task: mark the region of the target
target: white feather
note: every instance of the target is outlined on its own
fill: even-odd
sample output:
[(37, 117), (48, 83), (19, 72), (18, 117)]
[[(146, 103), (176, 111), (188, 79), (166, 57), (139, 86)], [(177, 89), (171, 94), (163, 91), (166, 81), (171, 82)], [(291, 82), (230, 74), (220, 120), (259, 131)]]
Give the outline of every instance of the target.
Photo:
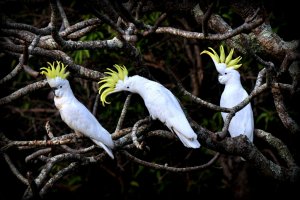
[(112, 151), (114, 144), (110, 134), (106, 129), (102, 127), (102, 126), (94, 116), (82, 103), (77, 100), (72, 91), (68, 80), (59, 78), (57, 78), (48, 80), (49, 85), (54, 89), (54, 93), (55, 95), (54, 100), (55, 104), (59, 111), (62, 119), (70, 128), (81, 133), (90, 138), (99, 146), (103, 148), (108, 154), (112, 158), (114, 158)]
[[(241, 84), (240, 80), (240, 76), (239, 72), (230, 68), (228, 68), (220, 72), (219, 81), (222, 84), (226, 84), (220, 100), (220, 106), (222, 107), (231, 108), (237, 105), (243, 101), (248, 95), (248, 94), (245, 90)], [(235, 114), (230, 123), (228, 130), (232, 138), (238, 136), (242, 134), (247, 136), (252, 143), (253, 141), (254, 121), (252, 108), (250, 103)], [(228, 113), (222, 113), (222, 117), (225, 122), (226, 117)]]
[(171, 131), (175, 133), (184, 145), (185, 146), (191, 148), (199, 148), (200, 144), (197, 139), (197, 135), (196, 134), (191, 127), (178, 101), (174, 95), (166, 88), (162, 85), (158, 83), (137, 75), (127, 78), (123, 81), (119, 81), (116, 87), (116, 91), (120, 91), (124, 90), (139, 94), (142, 97), (152, 119), (158, 119), (166, 125)]

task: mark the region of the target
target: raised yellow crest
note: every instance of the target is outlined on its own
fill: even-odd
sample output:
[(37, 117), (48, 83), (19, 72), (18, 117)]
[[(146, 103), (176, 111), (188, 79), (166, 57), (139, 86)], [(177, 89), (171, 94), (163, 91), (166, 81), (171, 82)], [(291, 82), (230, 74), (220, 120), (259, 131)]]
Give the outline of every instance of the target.
[(100, 99), (104, 107), (105, 102), (106, 103), (108, 104), (111, 103), (106, 101), (106, 97), (112, 92), (114, 91), (117, 83), (120, 80), (124, 81), (127, 76), (128, 76), (128, 72), (125, 66), (124, 65), (122, 66), (115, 64), (116, 65), (112, 65), (118, 70), (116, 71), (115, 71), (109, 68), (106, 69), (110, 71), (108, 72), (103, 72), (108, 76), (106, 76), (100, 79), (102, 80), (97, 83), (100, 84), (104, 84), (100, 87), (99, 88), (99, 95), (103, 89), (102, 95), (101, 93)]
[(225, 63), (227, 68), (230, 68), (237, 69), (242, 66), (242, 64), (238, 64), (239, 62), (242, 58), (241, 56), (236, 57), (238, 58), (232, 59), (233, 52), (234, 54), (234, 50), (233, 47), (230, 51), (230, 52), (227, 57), (225, 57), (225, 53), (223, 45), (221, 45), (220, 48), (220, 57), (213, 48), (209, 47), (209, 49), (212, 51), (205, 50), (200, 53), (200, 55), (204, 53), (208, 54), (216, 63)]
[[(46, 67), (42, 67), (41, 70), (43, 70), (39, 73), (46, 75), (47, 78), (49, 79), (53, 79), (57, 77), (59, 77), (63, 79), (66, 79), (69, 74), (70, 73), (65, 71), (67, 65), (65, 66), (62, 62), (58, 61), (52, 63), (48, 62), (46, 63), (50, 66)], [(55, 65), (56, 63), (56, 67)]]

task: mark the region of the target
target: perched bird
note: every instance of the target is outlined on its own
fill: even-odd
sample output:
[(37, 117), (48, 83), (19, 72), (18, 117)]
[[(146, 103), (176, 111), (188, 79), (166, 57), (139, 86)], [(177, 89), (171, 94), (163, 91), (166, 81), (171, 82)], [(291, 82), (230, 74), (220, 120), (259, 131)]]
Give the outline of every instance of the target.
[(128, 72), (125, 66), (120, 66), (116, 64), (113, 66), (118, 70), (116, 71), (108, 68), (109, 72), (105, 72), (107, 75), (99, 81), (99, 84), (104, 83), (99, 89), (100, 98), (103, 104), (108, 103), (105, 98), (110, 94), (122, 91), (127, 91), (138, 94), (142, 97), (151, 117), (153, 120), (158, 119), (168, 127), (172, 132), (176, 134), (185, 147), (192, 148), (199, 148), (200, 144), (197, 139), (197, 135), (191, 127), (177, 99), (169, 90), (159, 83), (145, 78), (138, 75), (128, 77)]
[(62, 120), (72, 129), (83, 134), (88, 137), (91, 138), (94, 143), (103, 148), (112, 159), (115, 158), (113, 154), (112, 149), (114, 149), (114, 143), (109, 132), (104, 128), (101, 125), (91, 112), (80, 102), (76, 98), (73, 93), (68, 80), (66, 79), (69, 74), (70, 73), (65, 71), (67, 66), (60, 62), (56, 60), (56, 67), (55, 62), (51, 64), (48, 62), (49, 67), (41, 67), (41, 74), (46, 75), (47, 81), (50, 86), (54, 92), (54, 102), (57, 109), (59, 110)]
[[(226, 58), (224, 48), (221, 44), (220, 49), (220, 57), (213, 48), (209, 48), (211, 52), (207, 50), (202, 51), (201, 54), (205, 53), (209, 55), (212, 59), (219, 74), (218, 80), (220, 83), (226, 85), (222, 93), (220, 101), (220, 107), (231, 108), (242, 102), (246, 98), (248, 97), (248, 93), (246, 91), (243, 87), (240, 80), (240, 73), (236, 69), (242, 66), (242, 64), (238, 64), (241, 59), (240, 56), (232, 60), (232, 56), (234, 52), (234, 49), (232, 49)], [(238, 136), (242, 134), (247, 136), (252, 143), (253, 141), (254, 121), (252, 108), (249, 102), (244, 108), (237, 112), (230, 122), (228, 130), (232, 138)], [(221, 114), (224, 122), (228, 113), (221, 112)]]

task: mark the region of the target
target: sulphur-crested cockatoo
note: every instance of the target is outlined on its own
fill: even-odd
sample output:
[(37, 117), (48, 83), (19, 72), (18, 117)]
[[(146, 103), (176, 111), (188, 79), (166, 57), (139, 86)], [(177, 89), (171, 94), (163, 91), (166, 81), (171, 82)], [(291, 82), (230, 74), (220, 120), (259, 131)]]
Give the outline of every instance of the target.
[(185, 147), (192, 148), (199, 148), (200, 144), (197, 139), (197, 135), (191, 127), (177, 99), (169, 90), (159, 83), (145, 78), (138, 75), (128, 77), (128, 72), (125, 66), (114, 65), (117, 71), (108, 68), (109, 72), (105, 72), (107, 76), (106, 76), (98, 83), (103, 84), (99, 89), (100, 97), (103, 104), (108, 103), (105, 98), (110, 94), (122, 91), (127, 91), (138, 94), (142, 97), (151, 117), (153, 120), (158, 119), (168, 127), (172, 132), (176, 134)]
[(43, 67), (41, 73), (42, 74), (46, 75), (47, 81), (50, 86), (54, 91), (54, 102), (56, 107), (59, 111), (62, 119), (70, 128), (77, 132), (79, 132), (92, 139), (93, 142), (104, 149), (112, 159), (114, 156), (112, 150), (114, 147), (114, 143), (109, 132), (104, 128), (101, 125), (91, 112), (80, 102), (76, 98), (73, 93), (68, 80), (66, 79), (69, 73), (65, 71), (66, 67), (63, 63), (57, 61), (52, 64), (48, 62), (49, 67)]
[[(240, 80), (240, 73), (236, 70), (243, 65), (238, 63), (241, 59), (240, 56), (232, 60), (232, 56), (234, 52), (234, 49), (232, 49), (226, 58), (224, 48), (221, 44), (220, 49), (220, 57), (213, 48), (208, 48), (212, 51), (204, 50), (201, 54), (205, 53), (209, 55), (212, 59), (219, 74), (218, 80), (220, 83), (226, 85), (220, 99), (220, 107), (231, 108), (242, 102), (248, 95), (246, 91), (243, 87)], [(230, 122), (228, 130), (232, 138), (238, 136), (242, 134), (247, 136), (252, 143), (253, 141), (254, 121), (252, 108), (251, 107), (251, 102), (244, 107), (244, 108), (237, 112)], [(228, 113), (221, 112), (224, 122)]]

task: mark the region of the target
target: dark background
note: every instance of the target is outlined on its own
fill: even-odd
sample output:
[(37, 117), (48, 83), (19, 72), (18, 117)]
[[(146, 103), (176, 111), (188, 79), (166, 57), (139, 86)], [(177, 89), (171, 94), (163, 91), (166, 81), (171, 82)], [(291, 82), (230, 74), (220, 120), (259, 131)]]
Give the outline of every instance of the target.
[[(175, 173), (150, 169), (131, 162), (120, 156), (118, 161), (108, 159), (101, 163), (81, 167), (54, 185), (52, 193), (48, 194), (47, 199), (61, 198), (76, 199), (129, 199), (178, 198), (208, 198), (243, 199), (282, 198), (287, 199), (299, 197), (298, 185), (293, 184), (281, 183), (262, 176), (245, 163), (232, 167), (232, 178), (225, 176), (223, 169), (217, 164), (207, 170), (185, 173)], [(45, 135), (44, 124), (46, 120), (51, 119), (57, 130), (69, 130), (66, 126), (62, 123), (57, 112), (41, 113), (19, 112), (17, 108), (30, 108), (34, 107), (55, 109), (52, 102), (48, 99), (49, 89), (44, 88), (0, 108), (0, 131), (11, 139), (24, 139), (41, 138)], [(268, 13), (270, 23), (275, 32), (286, 41), (299, 39), (299, 10), (296, 1), (261, 1)], [(49, 8), (48, 1), (38, 0), (34, 1), (1, 1), (0, 6), (1, 13), (6, 15), (21, 23), (35, 24), (40, 27), (46, 26), (49, 21)], [(182, 161), (189, 152), (194, 159), (204, 155), (204, 152), (190, 152), (176, 142), (167, 147), (165, 141), (152, 139), (147, 142), (161, 148), (152, 148), (151, 152), (144, 153), (136, 152), (136, 155), (142, 156), (146, 159), (165, 163), (169, 160), (175, 164)], [(21, 199), (26, 188), (12, 173), (2, 155), (0, 161), (0, 200)], [(167, 39), (160, 35), (155, 35), (140, 43), (144, 53), (148, 51), (154, 54), (157, 60), (165, 58), (170, 65), (183, 66), (189, 64), (181, 58), (185, 55), (177, 55), (178, 60), (174, 61), (169, 55), (172, 54), (169, 43), (163, 43)], [(263, 120), (256, 122), (256, 128), (266, 129), (276, 135), (285, 134), (272, 105), (272, 100), (259, 103), (261, 99), (256, 99), (256, 116), (263, 112), (270, 113), (268, 124)], [(217, 104), (222, 88), (217, 84), (216, 73), (207, 68), (200, 96)], [(71, 24), (89, 12), (82, 1), (62, 1)], [(29, 152), (12, 149), (7, 152), (13, 159), (13, 163), (22, 169), (21, 173), (25, 174), (27, 170), (38, 170), (38, 163), (25, 163), (24, 158)], [(71, 77), (71, 81), (75, 95), (91, 108), (95, 94), (80, 86), (81, 80), (76, 77)], [(33, 80), (25, 75), (20, 75), (16, 81), (1, 85), (1, 98)], [(115, 62), (116, 52), (106, 52), (103, 56), (101, 53), (91, 57), (88, 64), (97, 65), (97, 61), (108, 66)], [(208, 127), (218, 129), (221, 123), (212, 125), (209, 112), (204, 109), (202, 114), (198, 115), (198, 108), (188, 100), (185, 105), (195, 120), (206, 114)], [(1, 78), (11, 71), (12, 67), (16, 59), (1, 52), (0, 60), (1, 66), (0, 74)], [(132, 105), (132, 110), (129, 114), (130, 119), (125, 123), (129, 126), (148, 114), (143, 106), (136, 108)], [(167, 84), (171, 81), (166, 74), (155, 68), (150, 68), (151, 74), (163, 84)], [(256, 74), (259, 70), (255, 67), (252, 72), (243, 71), (243, 81), (249, 92), (255, 82), (246, 75)], [(294, 139), (282, 137), (281, 139), (289, 145), (291, 151), (296, 153), (299, 148), (297, 144), (299, 137), (290, 137)], [(115, 108), (118, 112), (109, 119), (109, 110), (105, 110), (106, 114), (107, 128), (112, 132), (117, 120), (119, 111)], [(298, 110), (299, 95), (296, 94), (293, 99), (289, 99), (287, 105), (291, 107), (293, 115), (297, 116)], [(183, 67), (176, 70), (184, 84), (188, 82), (184, 77), (188, 75), (188, 71)], [(162, 48), (152, 49), (148, 46), (155, 42), (162, 43)], [(230, 11), (220, 2), (217, 8), (226, 12), (230, 15)], [(134, 96), (132, 101), (143, 104), (139, 97)], [(196, 164), (203, 163), (210, 158), (209, 154)], [(131, 61), (119, 55), (118, 59), (125, 62)], [(118, 99), (123, 102), (126, 95), (120, 94)], [(34, 67), (38, 61), (33, 58), (30, 62)], [(234, 159), (227, 155), (223, 156), (226, 161)], [(245, 171), (244, 176), (237, 172), (241, 169)], [(190, 160), (183, 164), (193, 164)], [(299, 155), (295, 155), (295, 158), (299, 160)], [(168, 37), (170, 44), (173, 40)], [(245, 179), (238, 181), (241, 176)], [(177, 43), (178, 38), (173, 39)], [(109, 55), (109, 59), (104, 58)]]

